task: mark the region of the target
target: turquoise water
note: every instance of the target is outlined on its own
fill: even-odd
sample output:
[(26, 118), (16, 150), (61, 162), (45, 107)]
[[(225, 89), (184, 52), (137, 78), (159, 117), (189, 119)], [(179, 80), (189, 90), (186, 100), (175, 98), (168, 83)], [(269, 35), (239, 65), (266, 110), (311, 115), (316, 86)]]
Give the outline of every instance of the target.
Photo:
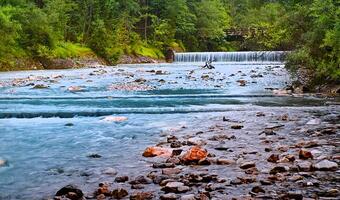
[[(108, 181), (113, 178), (102, 173), (110, 167), (132, 175), (140, 173), (139, 166), (148, 164), (140, 155), (146, 146), (155, 144), (158, 140), (161, 132), (193, 123), (222, 112), (234, 112), (264, 108), (288, 106), (324, 106), (325, 100), (309, 97), (276, 97), (267, 88), (281, 88), (291, 81), (283, 65), (235, 65), (217, 64), (215, 70), (200, 69), (196, 64), (157, 64), (155, 65), (134, 65), (102, 68), (105, 72), (94, 69), (35, 71), (0, 73), (0, 159), (6, 159), (9, 165), (0, 168), (0, 199), (37, 199), (51, 196), (61, 187), (70, 183), (75, 183), (83, 188), (96, 186), (99, 181)], [(134, 81), (140, 78), (147, 79), (140, 91), (120, 90), (112, 90), (112, 85), (126, 83), (137, 85)], [(104, 122), (102, 118), (109, 115), (128, 117), (128, 121), (120, 122)], [(13, 86), (14, 79), (30, 77), (30, 80)], [(84, 90), (73, 92), (66, 89), (71, 86), (80, 86)], [(45, 89), (34, 89), (32, 84), (43, 84), (50, 87)], [(95, 160), (87, 156), (94, 153), (99, 154), (103, 157)], [(248, 80), (246, 87), (239, 86), (238, 79)], [(157, 75), (150, 70), (161, 70), (167, 72), (162, 75)], [(251, 74), (262, 74), (263, 77), (251, 78)], [(70, 123), (74, 126), (64, 126)]]

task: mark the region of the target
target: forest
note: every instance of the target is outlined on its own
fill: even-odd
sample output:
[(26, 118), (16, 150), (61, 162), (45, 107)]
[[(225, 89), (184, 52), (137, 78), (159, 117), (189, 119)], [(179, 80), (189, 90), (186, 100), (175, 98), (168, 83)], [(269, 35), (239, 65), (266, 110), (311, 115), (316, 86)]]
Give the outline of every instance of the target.
[(340, 4), (338, 0), (170, 0), (33, 0), (0, 0), (0, 65), (2, 70), (15, 69), (16, 59), (45, 59), (81, 57), (95, 55), (101, 57), (111, 64), (115, 64), (122, 55), (139, 55), (163, 60), (166, 51), (170, 49), (177, 51), (235, 51), (272, 50), (291, 51), (287, 60), (287, 66), (293, 69), (306, 68), (316, 73), (315, 81), (320, 83), (329, 82), (340, 82)]

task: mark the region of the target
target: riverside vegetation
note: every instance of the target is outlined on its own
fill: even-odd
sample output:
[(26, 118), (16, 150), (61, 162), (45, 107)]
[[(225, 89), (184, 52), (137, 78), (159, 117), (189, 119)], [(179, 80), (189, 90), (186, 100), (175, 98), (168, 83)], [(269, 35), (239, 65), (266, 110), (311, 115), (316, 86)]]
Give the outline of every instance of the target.
[[(79, 65), (84, 58), (91, 61), (102, 57), (103, 63), (112, 64), (126, 61), (126, 57), (131, 58), (139, 56), (157, 59), (164, 59), (164, 53), (169, 49), (177, 51), (231, 51), (254, 50), (282, 50), (293, 51), (288, 58), (287, 66), (291, 69), (305, 69), (313, 74), (311, 84), (332, 83), (338, 84), (340, 77), (339, 60), (340, 50), (340, 22), (339, 17), (340, 9), (339, 2), (335, 0), (201, 0), (175, 0), (171, 1), (163, 0), (50, 0), (1, 0), (0, 5), (0, 67), (2, 71), (32, 68), (55, 68), (52, 61), (69, 59), (73, 62), (64, 62), (63, 65)], [(141, 62), (150, 62), (146, 60)]]

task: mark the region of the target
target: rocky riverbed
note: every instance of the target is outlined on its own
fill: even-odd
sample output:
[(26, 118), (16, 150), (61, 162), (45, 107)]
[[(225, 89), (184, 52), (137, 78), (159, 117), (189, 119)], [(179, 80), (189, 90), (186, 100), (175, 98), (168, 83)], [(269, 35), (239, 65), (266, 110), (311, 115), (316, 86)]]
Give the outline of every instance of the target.
[(297, 94), (288, 86), (291, 81), (282, 65), (258, 65), (236, 66), (217, 65), (215, 70), (200, 69), (197, 65), (166, 65), (135, 65), (112, 68), (107, 67), (90, 69), (8, 73), (0, 74), (0, 108), (0, 129), (4, 130), (0, 144), (0, 172), (3, 178), (0, 182), (4, 187), (0, 189), (0, 199), (128, 199), (297, 199), (310, 198), (339, 199), (339, 132), (340, 110), (337, 99), (312, 95)]

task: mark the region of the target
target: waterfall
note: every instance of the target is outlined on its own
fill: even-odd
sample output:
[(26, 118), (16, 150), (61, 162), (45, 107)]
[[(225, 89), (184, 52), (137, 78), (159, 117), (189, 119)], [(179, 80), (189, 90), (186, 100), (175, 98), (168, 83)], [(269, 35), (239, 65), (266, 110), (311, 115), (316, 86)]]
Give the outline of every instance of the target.
[(283, 62), (285, 56), (287, 52), (283, 51), (251, 51), (247, 52), (193, 52), (179, 53), (175, 53), (175, 62), (205, 62), (210, 60), (214, 62)]

